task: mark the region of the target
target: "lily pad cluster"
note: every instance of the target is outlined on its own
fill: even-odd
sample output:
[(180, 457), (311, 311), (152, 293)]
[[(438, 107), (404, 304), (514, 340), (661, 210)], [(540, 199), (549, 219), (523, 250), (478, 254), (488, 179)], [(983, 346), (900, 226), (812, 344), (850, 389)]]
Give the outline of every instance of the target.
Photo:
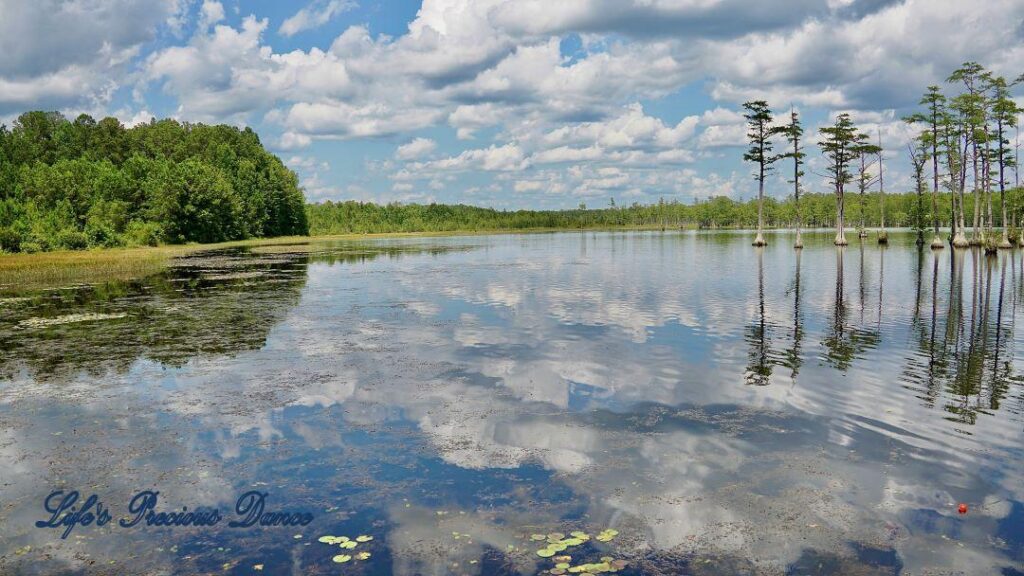
[[(573, 565), (571, 555), (556, 555), (571, 548), (585, 543), (591, 539), (590, 535), (581, 531), (575, 531), (570, 533), (568, 537), (561, 533), (539, 534), (531, 534), (530, 540), (536, 542), (546, 542), (547, 546), (536, 551), (538, 556), (550, 559), (556, 564), (545, 572), (557, 576), (567, 574), (578, 574), (582, 576), (590, 576), (601, 573), (613, 573), (624, 569), (628, 564), (625, 560), (617, 559), (609, 556), (601, 557), (600, 562), (590, 563), (584, 563)], [(603, 530), (594, 538), (601, 542), (609, 542), (620, 533), (616, 530), (610, 528)]]
[(600, 559), (600, 562), (579, 564), (574, 566), (566, 562), (557, 563), (554, 568), (547, 570), (549, 574), (557, 575), (570, 574), (578, 574), (582, 576), (592, 575), (602, 573), (614, 573), (626, 568), (628, 562), (624, 560), (605, 556)]
[(571, 547), (578, 546), (588, 541), (590, 537), (587, 533), (579, 531), (573, 531), (567, 538), (565, 534), (556, 532), (548, 534), (532, 534), (530, 538), (533, 541), (547, 541), (547, 546), (537, 551), (537, 555), (543, 558), (547, 558), (552, 557), (556, 554), (564, 551)]
[[(319, 538), (317, 542), (330, 545), (335, 545), (344, 550), (352, 550), (363, 544), (373, 540), (373, 536), (365, 535), (358, 536), (354, 539), (344, 536), (336, 536), (326, 535)], [(336, 563), (345, 563), (354, 559), (358, 561), (363, 561), (368, 560), (371, 556), (370, 552), (363, 551), (353, 554), (344, 553), (333, 556), (332, 561)]]

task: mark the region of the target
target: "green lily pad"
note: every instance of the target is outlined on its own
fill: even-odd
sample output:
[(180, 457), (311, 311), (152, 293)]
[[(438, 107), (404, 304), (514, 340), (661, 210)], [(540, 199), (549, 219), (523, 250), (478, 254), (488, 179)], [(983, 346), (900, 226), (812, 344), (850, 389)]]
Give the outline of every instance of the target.
[(332, 561), (336, 563), (344, 563), (349, 562), (352, 558), (352, 556), (347, 554), (342, 554), (333, 556)]
[(371, 552), (367, 552), (363, 551), (365, 552), (360, 552), (354, 555), (356, 560), (364, 561), (370, 558), (371, 556)]
[(548, 558), (554, 556), (556, 552), (549, 548), (545, 548), (537, 551), (537, 555), (543, 558)]
[(360, 543), (363, 543), (368, 542), (373, 540), (373, 536), (367, 535), (359, 535), (361, 536), (357, 536), (355, 540)]
[(343, 549), (353, 549), (357, 547), (358, 543), (351, 540), (340, 542), (339, 547)]

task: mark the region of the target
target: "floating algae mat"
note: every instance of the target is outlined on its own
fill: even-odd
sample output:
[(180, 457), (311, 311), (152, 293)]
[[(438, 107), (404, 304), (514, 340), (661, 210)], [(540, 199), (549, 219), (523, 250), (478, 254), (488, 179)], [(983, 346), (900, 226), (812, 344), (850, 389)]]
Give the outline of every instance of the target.
[(72, 314), (50, 318), (30, 318), (19, 322), (18, 326), (25, 328), (41, 328), (60, 325), (78, 323), (120, 319), (127, 317), (127, 313), (82, 313), (80, 314)]

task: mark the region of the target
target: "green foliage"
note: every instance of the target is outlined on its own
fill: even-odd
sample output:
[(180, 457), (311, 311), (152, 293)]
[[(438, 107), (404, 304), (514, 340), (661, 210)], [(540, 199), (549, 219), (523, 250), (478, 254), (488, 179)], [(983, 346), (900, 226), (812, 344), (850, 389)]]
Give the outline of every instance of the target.
[(763, 182), (765, 178), (772, 170), (772, 165), (781, 157), (772, 155), (773, 146), (772, 137), (783, 132), (784, 129), (773, 125), (773, 115), (766, 101), (759, 100), (747, 102), (743, 104), (745, 110), (744, 117), (747, 121), (749, 148), (743, 155), (744, 160), (756, 164), (759, 170), (753, 175), (759, 182)]
[[(664, 200), (648, 205), (637, 204), (605, 209), (578, 209), (546, 211), (521, 210), (505, 211), (461, 205), (378, 204), (352, 201), (312, 204), (307, 206), (310, 233), (314, 235), (546, 229), (588, 229), (626, 227), (657, 229), (700, 228), (751, 228), (757, 225), (758, 200), (740, 201), (720, 196), (690, 204)], [(898, 227), (912, 227), (922, 218), (925, 223), (933, 220), (929, 204), (921, 202), (917, 192), (903, 193), (886, 193), (884, 199), (887, 224)], [(835, 225), (837, 205), (833, 193), (811, 193), (801, 192), (800, 207), (805, 227), (830, 227)], [(765, 226), (790, 227), (796, 224), (798, 211), (794, 196), (784, 199), (764, 198)], [(881, 219), (881, 198), (878, 192), (866, 193), (863, 207), (866, 225), (879, 226)], [(944, 227), (950, 223), (949, 193), (939, 193), (935, 218)], [(1007, 191), (1007, 206), (1024, 206), (1024, 190)], [(973, 198), (966, 198), (968, 207), (972, 207)]]
[(842, 113), (837, 116), (834, 124), (820, 129), (822, 137), (819, 145), (828, 162), (826, 169), (829, 180), (834, 187), (836, 196), (841, 199), (845, 190), (845, 185), (851, 182), (853, 178), (850, 168), (852, 162), (861, 156), (860, 150), (863, 143), (855, 125), (848, 113)]
[(254, 131), (222, 125), (183, 124), (173, 120), (154, 121), (128, 129), (112, 117), (97, 121), (84, 114), (70, 122), (59, 113), (34, 111), (20, 115), (10, 130), (0, 125), (0, 250), (8, 252), (193, 242), (210, 242), (308, 233), (304, 199), (296, 176), (279, 159), (265, 150)]

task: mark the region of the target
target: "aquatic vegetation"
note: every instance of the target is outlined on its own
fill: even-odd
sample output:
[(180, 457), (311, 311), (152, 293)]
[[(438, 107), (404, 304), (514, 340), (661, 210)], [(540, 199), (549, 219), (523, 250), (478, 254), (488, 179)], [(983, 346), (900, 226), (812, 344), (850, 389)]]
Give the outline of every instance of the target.
[(259, 278), (266, 275), (264, 271), (247, 271), (245, 272), (241, 272), (218, 274), (214, 274), (204, 275), (203, 279), (210, 281), (221, 281), (243, 279), (250, 279)]
[[(542, 558), (549, 559), (555, 564), (545, 572), (552, 575), (577, 574), (583, 576), (607, 572), (612, 573), (620, 571), (628, 565), (627, 561), (609, 556), (602, 556), (599, 562), (583, 563), (576, 565), (572, 565), (573, 557), (569, 555), (555, 555), (572, 547), (576, 547), (588, 542), (591, 538), (588, 533), (581, 531), (573, 531), (567, 539), (563, 533), (555, 532), (546, 535), (538, 534), (531, 534), (529, 540), (534, 541), (547, 540), (547, 546), (536, 551), (536, 555)], [(594, 539), (601, 542), (609, 542), (619, 534), (617, 530), (609, 528), (600, 532)]]
[(7, 298), (0, 298), (0, 306), (4, 306), (18, 303), (27, 302), (31, 300), (31, 298), (25, 297), (9, 297)]
[(18, 326), (22, 328), (42, 328), (66, 324), (119, 319), (127, 317), (127, 313), (81, 313), (67, 315), (51, 318), (32, 318), (20, 321)]
[[(588, 541), (590, 537), (587, 533), (579, 531), (575, 531), (571, 533), (572, 538), (566, 538), (564, 533), (557, 532), (553, 532), (546, 535), (540, 534), (533, 534), (529, 537), (531, 541), (547, 541), (547, 546), (536, 551), (537, 555), (543, 558), (552, 557), (559, 552), (563, 552), (569, 548), (581, 545)], [(569, 555), (563, 558), (570, 559)]]
[[(338, 536), (330, 535), (325, 535), (318, 538), (317, 542), (330, 545), (336, 545), (340, 548), (346, 550), (353, 550), (363, 543), (367, 543), (373, 540), (373, 536), (367, 535), (360, 535), (353, 539), (343, 535)], [(367, 551), (361, 551), (353, 554), (339, 554), (332, 557), (332, 561), (336, 563), (345, 563), (354, 559), (357, 561), (366, 561), (373, 555)]]

